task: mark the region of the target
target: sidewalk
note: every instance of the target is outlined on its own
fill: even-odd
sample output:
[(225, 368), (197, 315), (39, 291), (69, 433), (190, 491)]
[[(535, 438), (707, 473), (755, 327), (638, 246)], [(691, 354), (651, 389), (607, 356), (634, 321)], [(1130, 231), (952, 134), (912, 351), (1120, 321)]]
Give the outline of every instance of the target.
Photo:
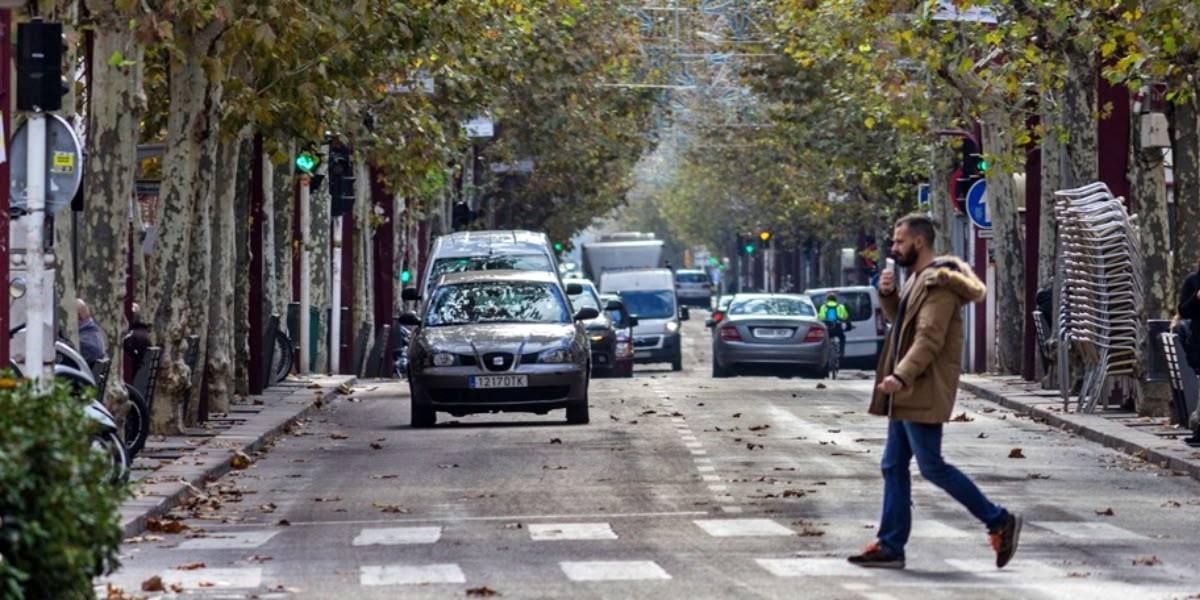
[(145, 529), (147, 520), (167, 513), (189, 497), (190, 486), (203, 489), (205, 482), (228, 472), (237, 453), (251, 454), (284, 429), (330, 401), (339, 393), (349, 393), (357, 378), (348, 375), (332, 376), (315, 376), (291, 379), (267, 389), (262, 395), (248, 397), (245, 403), (232, 406), (228, 415), (210, 420), (205, 428), (193, 428), (182, 435), (152, 436), (133, 462), (130, 480), (134, 496), (121, 505), (120, 509), (125, 538), (137, 535)]
[[(1062, 398), (1058, 390), (1044, 390), (1035, 382), (1030, 382), (1015, 376), (985, 376), (964, 374), (960, 381), (960, 389), (1089, 440), (1171, 470), (1187, 474), (1200, 481), (1200, 448), (1189, 447), (1182, 440), (1190, 435), (1189, 430), (1172, 427), (1167, 418), (1140, 417), (1131, 411), (1098, 409), (1095, 413), (1064, 412)], [(1071, 408), (1076, 406), (1072, 397)]]

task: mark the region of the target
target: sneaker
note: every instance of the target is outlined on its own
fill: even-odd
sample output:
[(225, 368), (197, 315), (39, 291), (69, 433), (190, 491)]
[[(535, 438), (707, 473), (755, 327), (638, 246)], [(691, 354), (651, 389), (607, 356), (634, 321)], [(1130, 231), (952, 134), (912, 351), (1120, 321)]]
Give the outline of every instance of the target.
[(1019, 538), (1023, 520), (1020, 516), (1009, 513), (1005, 524), (1000, 529), (989, 534), (991, 544), (996, 554), (996, 568), (1003, 568), (1011, 559), (1018, 548)]
[(905, 568), (905, 560), (903, 556), (898, 556), (887, 551), (877, 542), (875, 542), (865, 548), (861, 554), (849, 557), (848, 562), (855, 565), (868, 568), (878, 568), (901, 569)]

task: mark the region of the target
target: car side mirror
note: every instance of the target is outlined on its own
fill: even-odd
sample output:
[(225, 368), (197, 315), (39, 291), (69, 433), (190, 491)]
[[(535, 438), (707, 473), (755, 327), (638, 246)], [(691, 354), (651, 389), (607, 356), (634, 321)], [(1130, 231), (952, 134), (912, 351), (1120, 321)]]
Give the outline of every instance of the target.
[(680, 320), (685, 321), (690, 319), (690, 312), (688, 307), (681, 307), (680, 314)]
[(588, 307), (584, 307), (577, 311), (574, 316), (574, 320), (579, 321), (588, 320), (597, 318), (600, 314), (596, 308)]
[(636, 327), (639, 323), (639, 319), (635, 316), (631, 316), (629, 319), (629, 326), (632, 327)]
[(609, 300), (605, 306), (605, 311), (620, 311), (625, 310), (625, 306), (621, 301), (617, 300)]
[(410, 326), (421, 326), (421, 321), (418, 315), (412, 311), (406, 311), (399, 316), (398, 321), (401, 325)]
[(566, 285), (566, 293), (571, 296), (582, 294), (584, 291), (582, 284), (576, 283), (570, 283)]
[(716, 322), (712, 319), (711, 318), (705, 320), (705, 325), (707, 328), (711, 328), (715, 326)]
[(420, 300), (420, 295), (415, 287), (407, 287), (402, 289), (402, 300), (407, 301), (416, 301)]

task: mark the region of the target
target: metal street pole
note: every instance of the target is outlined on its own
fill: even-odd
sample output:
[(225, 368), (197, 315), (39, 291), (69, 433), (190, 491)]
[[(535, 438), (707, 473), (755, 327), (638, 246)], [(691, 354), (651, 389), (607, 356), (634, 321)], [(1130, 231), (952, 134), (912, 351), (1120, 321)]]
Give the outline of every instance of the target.
[[(7, 159), (9, 134), (11, 130), (10, 108), (13, 104), (11, 93), (11, 49), (12, 43), (10, 37), (12, 17), (10, 8), (0, 8), (0, 125), (0, 146), (3, 150), (0, 162), (0, 281), (8, 282), (10, 269), (10, 163)], [(10, 300), (8, 292), (0, 293), (0, 331), (8, 332), (11, 328), (10, 315)], [(10, 343), (7, 335), (0, 335), (0, 365), (8, 365), (10, 356)]]
[(300, 196), (299, 203), (301, 239), (300, 266), (300, 340), (298, 344), (300, 352), (299, 371), (303, 376), (310, 373), (310, 354), (309, 342), (311, 334), (311, 320), (310, 316), (311, 296), (311, 273), (310, 250), (311, 233), (310, 188), (311, 178), (307, 173), (300, 177)]
[[(332, 229), (332, 267), (331, 271), (332, 303), (330, 346), (330, 374), (340, 374), (341, 335), (342, 277), (342, 243), (343, 233), (342, 226), (343, 216), (333, 218)], [(332, 202), (339, 202), (339, 198), (333, 198)]]
[(22, 216), (27, 244), (25, 258), (28, 268), (25, 363), (23, 370), (27, 378), (38, 378), (45, 374), (44, 351), (46, 347), (44, 324), (49, 322), (48, 315), (52, 301), (52, 290), (48, 289), (46, 278), (46, 256), (44, 245), (46, 178), (46, 144), (47, 118), (43, 111), (31, 112), (27, 124), (29, 136), (26, 167), (27, 195), (26, 215)]

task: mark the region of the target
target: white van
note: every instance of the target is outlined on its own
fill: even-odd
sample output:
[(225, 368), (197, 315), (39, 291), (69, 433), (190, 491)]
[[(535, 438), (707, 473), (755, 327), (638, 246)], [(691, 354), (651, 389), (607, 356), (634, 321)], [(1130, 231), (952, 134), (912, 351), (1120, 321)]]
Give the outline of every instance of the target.
[(544, 271), (559, 275), (559, 266), (548, 237), (545, 233), (521, 230), (485, 230), (481, 231), (464, 231), (441, 235), (435, 239), (419, 287), (405, 289), (402, 296), (406, 300), (413, 300), (425, 297), (442, 275), (457, 272), (495, 270)]
[(651, 363), (670, 362), (674, 372), (682, 369), (681, 321), (688, 318), (687, 310), (680, 311), (676, 295), (674, 274), (668, 269), (640, 269), (623, 271), (606, 271), (601, 276), (600, 293), (620, 295), (630, 314), (638, 320), (633, 329), (635, 363)]
[(845, 305), (853, 328), (845, 332), (846, 340), (844, 360), (852, 360), (856, 363), (869, 363), (869, 368), (875, 368), (886, 333), (886, 325), (880, 305), (877, 289), (872, 286), (846, 286), (848, 287), (808, 289), (804, 292), (812, 301), (815, 306), (819, 307), (826, 302), (826, 295), (832, 291), (841, 303)]

